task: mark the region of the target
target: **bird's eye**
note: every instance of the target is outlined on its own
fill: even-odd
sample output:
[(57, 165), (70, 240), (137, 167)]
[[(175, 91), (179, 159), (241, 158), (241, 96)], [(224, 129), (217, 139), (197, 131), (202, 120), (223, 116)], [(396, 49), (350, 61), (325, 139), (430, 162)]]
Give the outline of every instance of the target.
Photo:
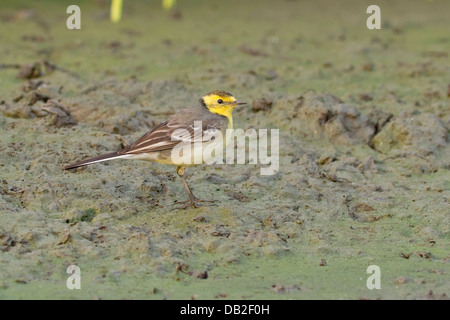
[(222, 105), (223, 101), (222, 99), (218, 99), (217, 101), (220, 105), (221, 103)]

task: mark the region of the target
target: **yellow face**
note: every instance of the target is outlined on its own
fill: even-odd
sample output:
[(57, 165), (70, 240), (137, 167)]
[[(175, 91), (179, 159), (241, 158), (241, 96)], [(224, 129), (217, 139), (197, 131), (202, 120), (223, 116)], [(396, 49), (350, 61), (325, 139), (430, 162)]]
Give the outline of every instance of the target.
[(242, 104), (246, 104), (243, 102), (237, 101), (235, 97), (230, 94), (223, 91), (214, 91), (202, 97), (202, 101), (210, 112), (224, 116), (228, 117), (229, 123), (229, 128), (233, 128), (232, 112), (235, 107)]

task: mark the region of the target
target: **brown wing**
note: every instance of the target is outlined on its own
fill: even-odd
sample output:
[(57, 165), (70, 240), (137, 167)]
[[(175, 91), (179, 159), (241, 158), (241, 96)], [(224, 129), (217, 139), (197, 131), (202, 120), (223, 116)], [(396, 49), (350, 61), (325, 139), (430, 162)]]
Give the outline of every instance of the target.
[[(188, 141), (193, 142), (199, 139), (205, 138), (205, 135), (209, 135), (216, 130), (222, 130), (226, 122), (223, 117), (203, 112), (196, 108), (186, 109), (165, 121), (160, 124), (133, 143), (117, 153), (122, 154), (136, 154), (153, 152), (157, 152), (173, 148), (182, 141)], [(202, 121), (202, 128), (195, 127), (195, 121)]]
[[(183, 139), (187, 139), (193, 136), (193, 128), (189, 126), (177, 125), (170, 126), (169, 121), (165, 121), (154, 128), (136, 141), (129, 145), (119, 152), (121, 154), (136, 154), (143, 153), (156, 152), (173, 148), (176, 145)], [(184, 129), (184, 136), (174, 131), (179, 129)], [(178, 131), (182, 133), (182, 130)]]

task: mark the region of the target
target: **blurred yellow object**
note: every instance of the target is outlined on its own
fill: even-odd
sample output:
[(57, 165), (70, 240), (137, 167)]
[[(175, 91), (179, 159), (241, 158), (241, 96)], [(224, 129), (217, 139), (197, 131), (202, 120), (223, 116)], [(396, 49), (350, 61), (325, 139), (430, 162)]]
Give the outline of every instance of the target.
[(176, 0), (163, 0), (162, 4), (163, 8), (163, 9), (168, 10), (169, 10), (176, 4)]
[(122, 0), (112, 0), (111, 9), (111, 13), (110, 18), (112, 22), (118, 22), (121, 20), (122, 12)]
[[(118, 22), (121, 20), (122, 12), (122, 8), (123, 0), (112, 0), (111, 7), (110, 18), (112, 22)], [(162, 0), (162, 5), (163, 9), (168, 10), (169, 10), (176, 4), (176, 0)]]

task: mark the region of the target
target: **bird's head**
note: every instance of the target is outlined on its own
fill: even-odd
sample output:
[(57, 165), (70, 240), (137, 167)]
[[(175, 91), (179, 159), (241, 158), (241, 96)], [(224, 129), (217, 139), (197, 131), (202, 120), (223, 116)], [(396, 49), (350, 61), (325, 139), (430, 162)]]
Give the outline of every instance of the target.
[(232, 111), (236, 106), (240, 105), (245, 104), (245, 102), (237, 101), (235, 97), (231, 94), (224, 91), (217, 90), (209, 93), (203, 96), (200, 101), (203, 105), (207, 107), (210, 112), (225, 116), (229, 118), (231, 115)]

